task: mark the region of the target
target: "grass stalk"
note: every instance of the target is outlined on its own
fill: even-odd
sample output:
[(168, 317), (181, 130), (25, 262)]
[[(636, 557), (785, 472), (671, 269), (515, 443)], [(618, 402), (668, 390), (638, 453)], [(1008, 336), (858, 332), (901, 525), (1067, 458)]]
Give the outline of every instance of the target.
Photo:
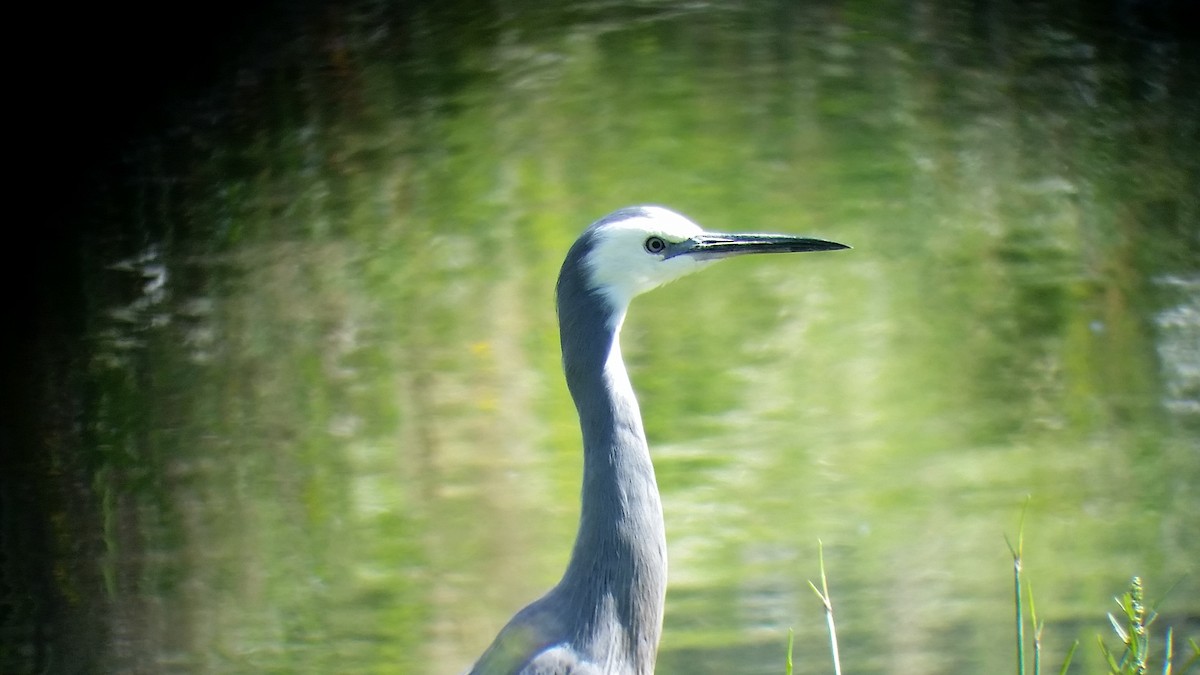
[(1080, 643), (1078, 639), (1075, 639), (1068, 651), (1058, 675), (1067, 675), (1070, 665), (1076, 650)]
[(787, 648), (786, 667), (786, 675), (793, 675), (794, 670), (793, 659), (794, 635), (794, 629), (789, 628), (788, 644)]
[(1037, 615), (1032, 583), (1026, 582), (1028, 590), (1028, 599), (1031, 623), (1034, 631), (1033, 638), (1033, 671), (1034, 675), (1040, 675), (1041, 655), (1041, 639), (1044, 626), (1044, 622), (1039, 622)]
[[(812, 581), (808, 581), (810, 587), (823, 604), (830, 640), (831, 651), (835, 675), (841, 675), (840, 659), (833, 608), (830, 595), (828, 590), (827, 579), (823, 558), (823, 543), (818, 539), (818, 551), (821, 586), (820, 590)], [(790, 647), (789, 641), (789, 673), (791, 672)]]
[(1017, 675), (1025, 675), (1026, 667), (1024, 625), (1024, 610), (1022, 604), (1022, 584), (1023, 536), (1025, 517), (1027, 513), (1030, 500), (1028, 496), (1020, 517), (1016, 547), (1014, 547), (1005, 534), (1005, 539), (1013, 559), (1016, 647)]

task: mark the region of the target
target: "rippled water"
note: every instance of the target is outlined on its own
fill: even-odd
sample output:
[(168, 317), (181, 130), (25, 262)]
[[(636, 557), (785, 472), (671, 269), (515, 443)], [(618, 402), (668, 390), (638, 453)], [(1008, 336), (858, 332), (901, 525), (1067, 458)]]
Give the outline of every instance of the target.
[(461, 672), (513, 612), (558, 580), (576, 527), (580, 471), (578, 427), (561, 377), (552, 288), (565, 249), (589, 221), (627, 203), (666, 203), (712, 229), (794, 231), (851, 243), (852, 252), (729, 262), (636, 300), (622, 337), (663, 493), (671, 569), (659, 673), (783, 673), (788, 630), (796, 630), (797, 673), (831, 673), (821, 607), (809, 588), (822, 541), (847, 673), (1007, 672), (1013, 666), (1011, 554), (1023, 513), (1025, 561), (1055, 672), (1072, 639), (1082, 640), (1074, 672), (1097, 672), (1111, 601), (1137, 573), (1180, 638), (1200, 632), (1200, 275), (1196, 53), (1193, 45), (1130, 16), (943, 2), (891, 7), (781, 3), (746, 6), (571, 3), (560, 8), (460, 15), (353, 4), (267, 39), (210, 100), (185, 102), (180, 126), (134, 144), (125, 175), (103, 184), (80, 258), (85, 298), (76, 356), (47, 377), (40, 449), (5, 486), (4, 577), (10, 595), (5, 658), (43, 672)]

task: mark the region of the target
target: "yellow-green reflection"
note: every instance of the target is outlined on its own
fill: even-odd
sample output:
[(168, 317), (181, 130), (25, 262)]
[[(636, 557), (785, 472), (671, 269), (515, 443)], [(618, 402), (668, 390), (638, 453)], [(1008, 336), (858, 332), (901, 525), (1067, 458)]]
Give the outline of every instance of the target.
[[(1197, 213), (1195, 136), (1196, 89), (1172, 85), (1155, 98), (1122, 86), (1139, 79), (1095, 44), (1097, 36), (998, 10), (980, 27), (948, 1), (910, 10), (767, 3), (752, 9), (616, 10), (600, 6), (555, 18), (518, 12), (491, 29), (468, 23), (461, 43), (443, 18), (421, 15), (406, 25), (409, 51), (381, 47), (377, 25), (336, 29), (346, 51), (297, 56), (231, 100), (229, 121), (196, 133), (171, 166), (183, 190), (140, 184), (139, 217), (182, 220), (188, 233), (94, 265), (92, 460), (103, 531), (61, 534), (103, 538), (105, 556), (64, 566), (100, 568), (104, 606), (114, 638), (106, 666), (116, 671), (455, 673), (465, 668), (514, 610), (552, 584), (564, 565), (575, 526), (580, 464), (575, 414), (561, 382), (551, 288), (563, 253), (587, 221), (628, 203), (663, 202), (714, 228), (803, 232), (855, 245), (846, 255), (735, 261), (637, 300), (623, 339), (663, 489), (672, 569), (660, 673), (782, 673), (787, 628), (796, 628), (800, 672), (828, 672), (821, 611), (807, 587), (823, 539), (848, 669), (858, 673), (1004, 672), (1012, 663), (1009, 558), (1003, 538), (1032, 494), (1025, 547), (1051, 656), (1105, 628), (1109, 600), (1135, 572), (1160, 592), (1179, 581), (1163, 612), (1178, 617), (1200, 613), (1196, 383)], [(1196, 77), (1181, 64), (1163, 63), (1173, 78)], [(1075, 660), (1094, 671), (1098, 656), (1085, 648)]]

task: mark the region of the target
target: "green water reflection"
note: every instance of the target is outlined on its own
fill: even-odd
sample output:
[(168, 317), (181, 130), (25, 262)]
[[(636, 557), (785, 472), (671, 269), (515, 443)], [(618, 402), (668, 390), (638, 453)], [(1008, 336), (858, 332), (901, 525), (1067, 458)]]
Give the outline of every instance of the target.
[(815, 234), (855, 245), (845, 255), (734, 261), (638, 300), (622, 338), (663, 490), (672, 570), (659, 673), (781, 673), (788, 628), (797, 630), (798, 673), (830, 672), (820, 608), (807, 587), (823, 540), (848, 673), (995, 673), (1012, 669), (1010, 561), (1003, 534), (1014, 535), (1027, 496), (1026, 552), (1053, 666), (1079, 636), (1078, 673), (1100, 669), (1093, 636), (1108, 629), (1104, 614), (1133, 573), (1145, 577), (1167, 620), (1195, 638), (1200, 607), (1200, 379), (1200, 147), (1197, 55), (1165, 35), (1129, 35), (1076, 16), (948, 1), (898, 5), (767, 2), (735, 7), (575, 4), (560, 10), (517, 9), (472, 20), (364, 6), (282, 40), (276, 60), (248, 69), (222, 94), (219, 121), (143, 145), (136, 180), (96, 211), (136, 225), (89, 243), (89, 361), (81, 459), (62, 460), (88, 506), (55, 512), (58, 592), (93, 618), (102, 645), (82, 660), (108, 672), (460, 672), (515, 609), (553, 584), (566, 561), (577, 515), (580, 462), (575, 414), (560, 377), (552, 287), (564, 250), (588, 221), (627, 203), (664, 203), (715, 229), (756, 229)]

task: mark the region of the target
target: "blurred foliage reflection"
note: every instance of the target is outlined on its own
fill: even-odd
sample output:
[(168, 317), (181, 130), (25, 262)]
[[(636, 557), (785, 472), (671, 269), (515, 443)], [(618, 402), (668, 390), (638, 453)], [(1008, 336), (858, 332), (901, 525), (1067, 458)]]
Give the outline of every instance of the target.
[(232, 60), (224, 87), (182, 106), (177, 126), (139, 142), (122, 172), (102, 185), (82, 257), (86, 352), (44, 397), (78, 402), (71, 421), (47, 412), (31, 522), (6, 509), (4, 548), (19, 550), (26, 527), (46, 527), (48, 543), (29, 565), (5, 555), (4, 579), (46, 585), (51, 613), (14, 594), (4, 658), (48, 672), (461, 672), (512, 612), (557, 580), (575, 527), (580, 467), (576, 420), (560, 376), (551, 289), (565, 248), (590, 220), (629, 203), (663, 202), (714, 228), (803, 232), (854, 244), (846, 256), (733, 262), (650, 295), (635, 304), (623, 337), (664, 493), (672, 572), (660, 673), (781, 673), (787, 628), (796, 628), (800, 673), (828, 672), (821, 614), (806, 585), (823, 538), (848, 670), (860, 673), (1004, 672), (1012, 661), (1007, 532), (1032, 494), (1025, 552), (1053, 656), (1080, 635), (1079, 673), (1100, 667), (1088, 649), (1111, 599), (1134, 573), (1169, 595), (1160, 610), (1184, 637), (1200, 632), (1200, 457), (1200, 65), (1194, 45), (1138, 13), (1102, 12), (1087, 4), (942, 2), (899, 3), (586, 3), (400, 9), (364, 0), (289, 22), (286, 32)]

